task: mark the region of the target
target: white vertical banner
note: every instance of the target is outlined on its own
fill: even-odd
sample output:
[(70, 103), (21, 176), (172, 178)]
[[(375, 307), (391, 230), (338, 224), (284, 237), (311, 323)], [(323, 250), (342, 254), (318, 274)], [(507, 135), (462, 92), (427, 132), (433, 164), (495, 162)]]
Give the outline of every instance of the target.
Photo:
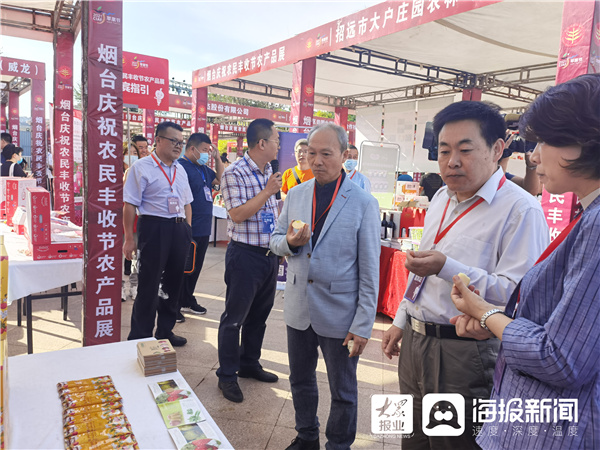
[(361, 145), (363, 141), (380, 142), (381, 138), (383, 107), (381, 106), (376, 106), (372, 107), (362, 108), (356, 110), (356, 136), (355, 145), (360, 149)]
[(397, 171), (408, 171), (412, 170), (413, 163), (414, 143), (416, 116), (416, 101), (407, 101), (409, 102), (394, 103), (385, 105), (385, 123), (383, 141), (387, 143), (399, 144), (400, 150), (400, 155), (398, 163)]
[(454, 96), (445, 96), (447, 97), (431, 98), (417, 101), (417, 127), (412, 171), (417, 172), (432, 172), (439, 173), (439, 167), (437, 161), (428, 161), (428, 151), (422, 148), (423, 139), (425, 130), (426, 123), (433, 121), (434, 116), (442, 109), (450, 104), (454, 103)]

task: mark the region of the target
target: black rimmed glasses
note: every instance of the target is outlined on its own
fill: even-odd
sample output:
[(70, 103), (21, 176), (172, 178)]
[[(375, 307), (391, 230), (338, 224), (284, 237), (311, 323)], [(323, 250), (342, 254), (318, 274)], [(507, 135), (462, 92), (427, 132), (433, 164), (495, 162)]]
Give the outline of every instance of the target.
[(164, 136), (157, 136), (161, 138), (166, 139), (172, 143), (175, 147), (183, 147), (184, 143), (184, 141), (179, 141), (175, 139), (166, 137)]

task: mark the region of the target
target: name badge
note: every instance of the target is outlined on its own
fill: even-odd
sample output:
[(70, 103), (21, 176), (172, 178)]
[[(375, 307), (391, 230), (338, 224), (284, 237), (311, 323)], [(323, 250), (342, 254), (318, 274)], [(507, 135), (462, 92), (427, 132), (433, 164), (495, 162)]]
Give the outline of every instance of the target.
[(274, 231), (275, 223), (274, 218), (274, 214), (271, 212), (266, 211), (262, 211), (260, 216), (262, 224), (262, 232), (265, 233), (271, 233)]
[(424, 284), (427, 277), (422, 277), (413, 274), (413, 277), (405, 294), (404, 298), (408, 300), (414, 304), (417, 299), (418, 295)]
[(179, 202), (178, 198), (174, 196), (169, 196), (168, 199), (168, 212), (171, 214), (176, 214), (180, 213), (180, 209)]
[(211, 189), (207, 186), (204, 186), (204, 190), (205, 198), (207, 201), (212, 203), (213, 200), (212, 197)]

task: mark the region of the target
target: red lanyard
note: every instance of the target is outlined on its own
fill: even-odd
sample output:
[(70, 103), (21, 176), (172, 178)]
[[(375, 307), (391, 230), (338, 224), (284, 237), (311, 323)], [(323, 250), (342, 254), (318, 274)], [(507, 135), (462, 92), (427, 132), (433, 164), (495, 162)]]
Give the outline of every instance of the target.
[(355, 168), (353, 175), (352, 173), (352, 176), (350, 176), (351, 181), (352, 180), (354, 176), (355, 176), (357, 171), (356, 170)]
[[(571, 221), (569, 225), (564, 229), (559, 236), (554, 239), (544, 251), (538, 259), (534, 265), (536, 265), (544, 260), (563, 242), (580, 219), (582, 214), (579, 214), (575, 219)], [(520, 288), (519, 290), (516, 303), (513, 311), (512, 318), (514, 319), (516, 316), (517, 309), (520, 302)]]
[(331, 202), (319, 218), (315, 222), (316, 210), (316, 180), (313, 193), (312, 216), (312, 232), (314, 232), (316, 224), (321, 220), (331, 207), (336, 198), (341, 183), (342, 177), (340, 174), (337, 182), (335, 191), (334, 191)]
[(177, 169), (175, 165), (174, 171), (173, 180), (170, 180), (159, 161), (158, 162), (152, 153), (151, 155), (152, 157), (159, 167), (163, 173), (165, 177), (169, 183), (171, 190), (171, 192), (173, 192), (173, 188), (172, 187), (176, 177), (176, 171)]
[[(436, 245), (448, 232), (456, 223), (472, 210), (484, 201), (484, 198), (480, 198), (462, 213), (449, 225), (442, 231), (442, 227), (445, 217), (448, 208), (451, 200), (449, 199), (444, 210), (442, 218), (439, 226), (438, 231), (434, 240), (434, 245)], [(506, 177), (503, 175), (499, 183), (497, 190), (498, 190), (502, 187), (506, 180)]]

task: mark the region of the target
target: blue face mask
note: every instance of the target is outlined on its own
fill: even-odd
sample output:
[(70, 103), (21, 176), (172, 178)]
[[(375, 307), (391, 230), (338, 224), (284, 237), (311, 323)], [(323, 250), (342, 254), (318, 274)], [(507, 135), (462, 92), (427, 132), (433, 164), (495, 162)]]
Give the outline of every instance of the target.
[(21, 156), (17, 163), (17, 164), (21, 164), (23, 161), (23, 157)]
[(344, 168), (348, 171), (350, 171), (354, 170), (357, 166), (358, 162), (358, 160), (351, 159), (347, 159), (344, 163)]
[(199, 157), (198, 157), (197, 161), (199, 165), (204, 165), (208, 162), (209, 156), (209, 154), (207, 153), (200, 153)]

